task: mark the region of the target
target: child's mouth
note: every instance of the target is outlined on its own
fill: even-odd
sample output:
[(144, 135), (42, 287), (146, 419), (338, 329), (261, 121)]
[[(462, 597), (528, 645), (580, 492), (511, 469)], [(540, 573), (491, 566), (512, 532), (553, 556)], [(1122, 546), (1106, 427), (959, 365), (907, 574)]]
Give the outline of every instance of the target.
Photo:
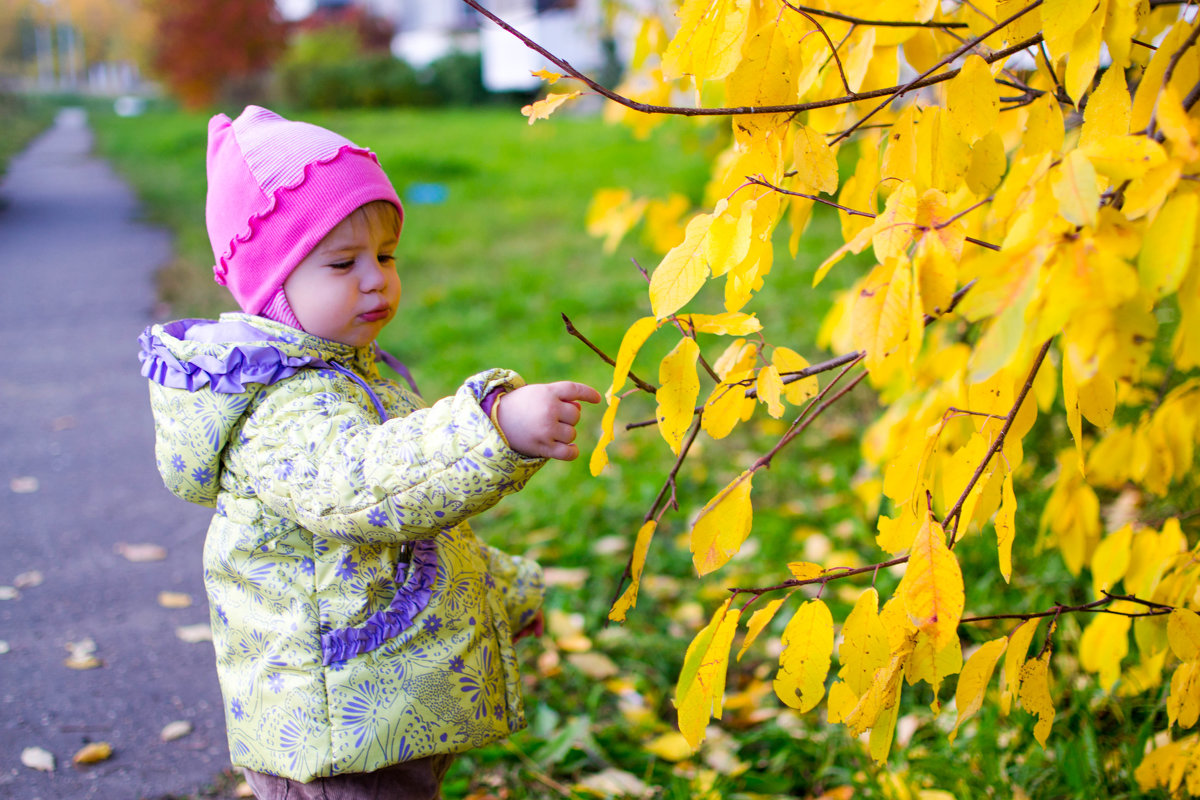
[(370, 322), (386, 319), (389, 311), (389, 307), (382, 307), (359, 315), (359, 318), (365, 321)]

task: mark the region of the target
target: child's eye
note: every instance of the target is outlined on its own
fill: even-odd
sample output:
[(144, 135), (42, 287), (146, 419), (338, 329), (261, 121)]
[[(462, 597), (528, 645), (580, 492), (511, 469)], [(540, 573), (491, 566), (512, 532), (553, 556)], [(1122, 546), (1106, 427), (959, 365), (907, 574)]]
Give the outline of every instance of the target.
[(389, 264), (395, 262), (395, 255), (388, 253), (383, 253), (378, 256), (378, 260), (380, 263)]
[(355, 263), (352, 261), (345, 261), (332, 263), (329, 266), (334, 269), (343, 270), (351, 268)]

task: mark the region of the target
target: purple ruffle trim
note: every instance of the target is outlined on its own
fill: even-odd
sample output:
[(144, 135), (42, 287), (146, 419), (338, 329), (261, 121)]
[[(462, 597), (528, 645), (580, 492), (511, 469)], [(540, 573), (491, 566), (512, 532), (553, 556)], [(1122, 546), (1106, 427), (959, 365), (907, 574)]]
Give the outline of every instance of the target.
[(360, 627), (337, 629), (321, 635), (321, 640), (324, 664), (329, 665), (375, 650), (413, 625), (416, 616), (429, 605), (436, 579), (438, 564), (437, 546), (435, 538), (415, 542), (411, 564), (397, 566), (397, 582), (401, 577), (402, 571), (408, 568), (407, 580), (397, 591), (388, 608), (372, 615)]
[[(258, 341), (247, 341), (242, 344), (235, 343), (220, 355), (198, 355), (186, 363), (178, 360), (162, 340), (148, 328), (139, 336), (141, 374), (150, 380), (169, 388), (195, 391), (206, 386), (219, 393), (239, 394), (245, 391), (245, 384), (269, 385), (289, 377), (305, 366), (315, 365), (316, 358), (287, 356), (268, 342), (275, 338), (261, 332)], [(230, 334), (233, 330), (205, 332), (198, 336), (202, 327), (220, 327), (220, 325), (197, 320), (181, 320), (163, 326), (164, 332), (181, 340), (221, 341), (211, 335)], [(238, 333), (246, 334), (257, 329), (239, 323)]]

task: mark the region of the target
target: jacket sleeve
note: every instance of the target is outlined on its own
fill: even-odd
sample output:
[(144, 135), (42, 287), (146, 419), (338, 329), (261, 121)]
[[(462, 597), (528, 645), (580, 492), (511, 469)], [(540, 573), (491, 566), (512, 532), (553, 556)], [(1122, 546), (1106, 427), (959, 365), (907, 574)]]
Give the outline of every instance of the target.
[(501, 592), (508, 615), (511, 629), (514, 635), (531, 622), (544, 601), (544, 583), (543, 570), (537, 562), (530, 558), (512, 555), (486, 544), (482, 544), (482, 549), (489, 566), (489, 573), (495, 581), (497, 591)]
[(472, 377), (452, 396), (402, 417), (380, 423), (361, 389), (349, 379), (326, 371), (306, 370), (273, 388), (251, 415), (243, 429), (243, 445), (250, 447), (254, 490), (263, 504), (314, 533), (356, 544), (429, 538), (496, 504), (505, 495), (519, 490), (546, 460), (526, 457), (509, 448), (479, 404), (492, 389), (520, 387), (522, 380), (510, 370), (491, 370)]

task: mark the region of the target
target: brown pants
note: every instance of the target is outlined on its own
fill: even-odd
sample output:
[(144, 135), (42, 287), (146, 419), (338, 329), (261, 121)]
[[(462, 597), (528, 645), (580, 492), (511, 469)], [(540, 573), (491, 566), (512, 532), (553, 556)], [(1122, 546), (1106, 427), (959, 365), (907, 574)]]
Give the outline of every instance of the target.
[(311, 782), (305, 783), (249, 770), (244, 770), (244, 777), (258, 800), (439, 800), (441, 783), (454, 759), (453, 755), (435, 755), (366, 773), (355, 773), (315, 779)]

